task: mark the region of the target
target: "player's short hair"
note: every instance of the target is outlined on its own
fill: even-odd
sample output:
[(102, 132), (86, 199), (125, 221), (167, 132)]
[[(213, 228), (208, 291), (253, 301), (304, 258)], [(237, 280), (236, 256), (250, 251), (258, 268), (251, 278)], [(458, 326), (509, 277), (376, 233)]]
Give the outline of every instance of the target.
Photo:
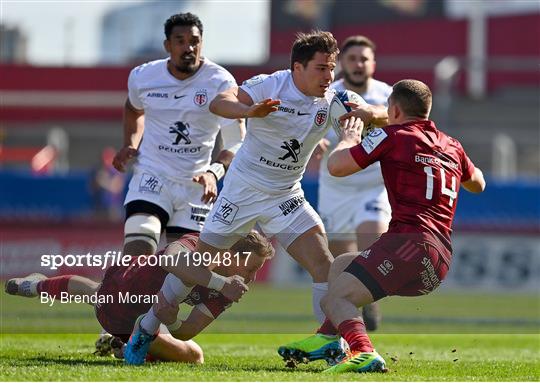
[(406, 79), (398, 82), (393, 85), (393, 90), (390, 97), (393, 101), (399, 105), (402, 110), (406, 115), (411, 117), (426, 118), (429, 116), (432, 104), (432, 94), (428, 86), (419, 80), (410, 79)]
[(267, 238), (255, 231), (252, 231), (245, 237), (241, 239), (232, 246), (231, 249), (232, 252), (240, 252), (238, 253), (247, 252), (254, 253), (259, 256), (263, 258), (268, 259), (273, 257), (275, 252), (273, 247)]
[(203, 27), (202, 23), (199, 18), (195, 15), (191, 13), (187, 12), (188, 13), (181, 13), (173, 15), (167, 19), (164, 25), (164, 32), (167, 40), (169, 39), (172, 32), (172, 29), (176, 26), (188, 26), (190, 27), (195, 26), (199, 29), (201, 36), (203, 33)]
[(374, 53), (376, 49), (376, 45), (372, 40), (365, 36), (359, 35), (354, 35), (356, 36), (351, 36), (345, 39), (341, 46), (340, 50), (340, 54), (342, 55), (350, 48), (354, 46), (360, 46), (372, 48), (371, 49)]
[(339, 50), (337, 42), (332, 33), (318, 30), (314, 30), (307, 34), (305, 33), (298, 33), (292, 47), (291, 54), (291, 70), (294, 70), (294, 62), (300, 62), (305, 67), (309, 61), (313, 59), (314, 55), (318, 52), (337, 56)]

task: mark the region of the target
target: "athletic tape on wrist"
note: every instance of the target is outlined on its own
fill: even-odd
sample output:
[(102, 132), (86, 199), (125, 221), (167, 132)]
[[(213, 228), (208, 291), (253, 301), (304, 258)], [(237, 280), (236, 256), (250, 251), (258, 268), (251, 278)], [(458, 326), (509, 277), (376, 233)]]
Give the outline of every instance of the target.
[(176, 331), (182, 324), (183, 322), (184, 321), (177, 317), (176, 321), (173, 323), (169, 325), (167, 325), (168, 330), (172, 332)]
[(207, 171), (210, 172), (215, 175), (216, 179), (219, 181), (225, 174), (225, 167), (222, 163), (216, 162), (214, 163), (212, 163)]
[(221, 275), (212, 272), (212, 274), (209, 282), (207, 287), (214, 290), (221, 291), (223, 288), (227, 279), (227, 278)]

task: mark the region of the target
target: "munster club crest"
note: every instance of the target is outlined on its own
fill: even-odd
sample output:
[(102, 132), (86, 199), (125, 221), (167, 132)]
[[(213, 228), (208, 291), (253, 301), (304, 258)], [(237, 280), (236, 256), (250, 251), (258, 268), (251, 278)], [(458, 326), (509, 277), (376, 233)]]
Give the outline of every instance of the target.
[(204, 106), (207, 102), (208, 98), (206, 89), (201, 89), (203, 90), (198, 90), (195, 94), (194, 99), (194, 103), (199, 106), (201, 107)]

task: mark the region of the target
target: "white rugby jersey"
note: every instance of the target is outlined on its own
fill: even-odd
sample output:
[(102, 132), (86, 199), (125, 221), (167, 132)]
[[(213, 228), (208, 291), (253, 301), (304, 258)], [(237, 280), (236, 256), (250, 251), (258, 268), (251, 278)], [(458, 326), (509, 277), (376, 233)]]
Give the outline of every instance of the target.
[(221, 126), (236, 122), (214, 115), (207, 109), (211, 101), (218, 93), (236, 85), (234, 78), (227, 70), (205, 58), (201, 66), (194, 75), (184, 80), (180, 80), (171, 75), (167, 69), (167, 59), (156, 60), (134, 68), (129, 75), (128, 83), (130, 103), (137, 109), (144, 109), (144, 133), (135, 166), (139, 169), (147, 169), (152, 170), (165, 177), (175, 180), (190, 180), (195, 174), (203, 172), (208, 169), (215, 140)]
[[(374, 163), (364, 170), (346, 177), (335, 177), (329, 174), (327, 166), (328, 157), (339, 141), (335, 132), (332, 128), (328, 133), (326, 137), (331, 143), (331, 144), (321, 161), (319, 173), (319, 182), (326, 185), (334, 186), (338, 188), (361, 190), (369, 189), (384, 184), (382, 176), (379, 162)], [(372, 79), (369, 87), (365, 93), (360, 95), (368, 104), (377, 105), (387, 105), (387, 100), (392, 91), (392, 87), (381, 81)], [(346, 90), (343, 79), (331, 83), (331, 88), (337, 90)]]
[(242, 146), (237, 153), (229, 170), (257, 189), (270, 193), (283, 193), (283, 191), (298, 189), (308, 161), (321, 138), (325, 136), (331, 124), (328, 117), (328, 108), (335, 92), (329, 89), (323, 98), (305, 96), (294, 84), (290, 70), (282, 70), (269, 75), (259, 75), (245, 81), (241, 88), (249, 94), (254, 103), (270, 98), (282, 100), (277, 110), (264, 118), (251, 118), (247, 120), (246, 135)]

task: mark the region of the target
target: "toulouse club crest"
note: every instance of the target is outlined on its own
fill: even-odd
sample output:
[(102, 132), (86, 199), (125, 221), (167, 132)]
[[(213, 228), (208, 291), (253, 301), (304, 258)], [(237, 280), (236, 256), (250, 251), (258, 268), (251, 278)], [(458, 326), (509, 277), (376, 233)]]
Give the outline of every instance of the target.
[(314, 120), (314, 121), (317, 126), (321, 126), (322, 125), (326, 122), (327, 116), (327, 110), (325, 109), (320, 109), (316, 114)]
[(194, 103), (199, 106), (201, 107), (204, 106), (207, 102), (208, 98), (206, 89), (201, 89), (203, 90), (198, 90), (195, 94), (194, 99)]

